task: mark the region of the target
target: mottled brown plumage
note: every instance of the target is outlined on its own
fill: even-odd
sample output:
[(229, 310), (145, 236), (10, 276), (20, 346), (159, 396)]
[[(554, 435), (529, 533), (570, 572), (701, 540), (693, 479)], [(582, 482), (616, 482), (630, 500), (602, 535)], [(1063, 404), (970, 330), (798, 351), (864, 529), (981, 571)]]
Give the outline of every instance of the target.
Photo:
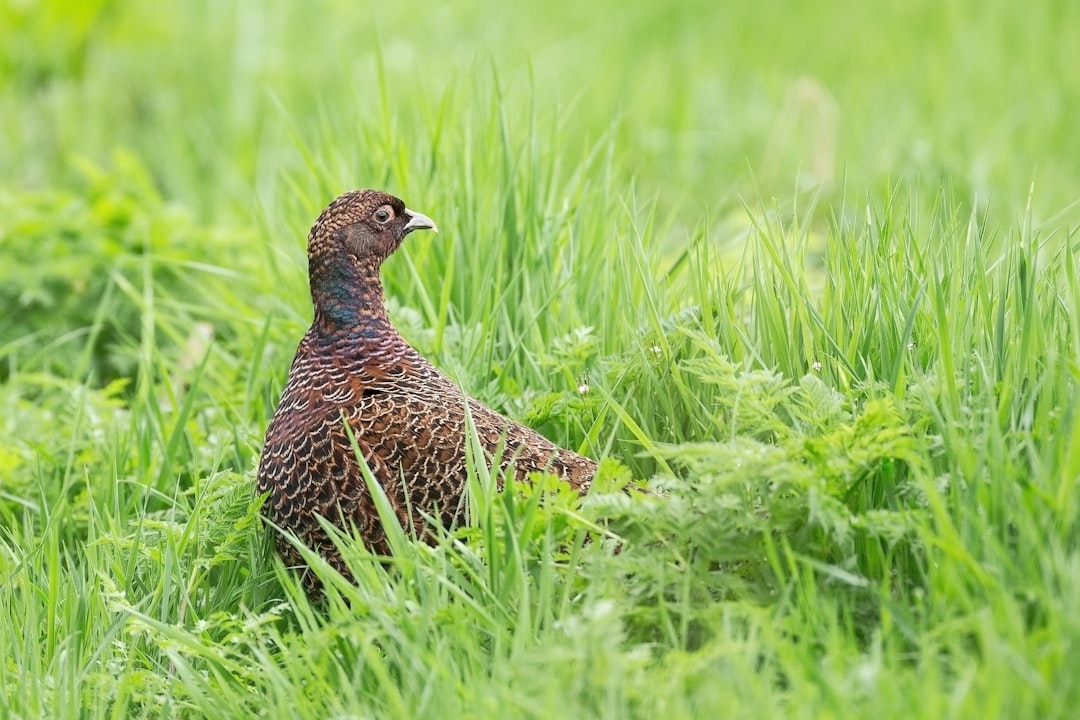
[[(460, 513), (465, 482), (465, 397), (459, 387), (406, 343), (388, 319), (379, 272), (381, 263), (397, 249), (406, 235), (416, 229), (436, 229), (430, 218), (407, 209), (399, 199), (380, 192), (362, 189), (339, 196), (321, 214), (308, 236), (309, 274), (315, 319), (298, 347), (283, 395), (267, 430), (258, 475), (258, 493), (270, 493), (264, 509), (269, 519), (323, 555), (339, 572), (348, 573), (336, 549), (316, 519), (317, 515), (346, 530), (355, 529), (361, 540), (377, 552), (388, 552), (381, 524), (343, 424), (347, 421), (369, 468), (384, 490), (402, 523), (424, 532), (423, 514), (439, 517), (448, 526)], [(502, 416), (470, 398), (467, 406), (482, 444), (493, 455), (502, 448), (501, 465), (523, 481), (529, 472), (546, 470), (561, 476), (584, 493), (597, 469), (594, 461), (560, 448), (536, 432)], [(301, 556), (285, 538), (278, 536), (278, 548), (288, 565), (303, 566)], [(310, 589), (318, 589), (310, 572), (304, 579)]]

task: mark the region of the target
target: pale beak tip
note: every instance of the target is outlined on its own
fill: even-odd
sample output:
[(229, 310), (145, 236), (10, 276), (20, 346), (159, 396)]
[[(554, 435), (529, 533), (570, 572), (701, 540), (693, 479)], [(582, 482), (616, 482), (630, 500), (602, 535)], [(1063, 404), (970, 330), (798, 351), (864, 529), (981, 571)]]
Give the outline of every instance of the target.
[(404, 228), (408, 231), (423, 229), (429, 229), (438, 234), (438, 228), (432, 219), (421, 213), (406, 209), (406, 213), (410, 218)]

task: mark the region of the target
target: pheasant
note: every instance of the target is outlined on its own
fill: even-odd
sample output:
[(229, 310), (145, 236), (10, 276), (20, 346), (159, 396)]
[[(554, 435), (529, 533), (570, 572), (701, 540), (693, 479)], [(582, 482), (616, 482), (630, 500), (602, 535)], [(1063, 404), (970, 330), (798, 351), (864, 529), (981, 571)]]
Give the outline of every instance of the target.
[[(348, 532), (353, 532), (374, 552), (388, 554), (387, 539), (346, 429), (346, 422), (369, 469), (384, 491), (401, 522), (425, 535), (425, 515), (450, 526), (460, 513), (466, 478), (466, 404), (480, 442), (490, 457), (499, 457), (501, 469), (518, 482), (534, 471), (546, 471), (562, 477), (584, 494), (597, 470), (595, 461), (559, 447), (535, 431), (509, 419), (471, 398), (406, 342), (387, 317), (380, 266), (416, 229), (438, 230), (431, 218), (409, 209), (396, 197), (374, 190), (358, 190), (340, 195), (318, 217), (308, 236), (309, 279), (315, 319), (299, 344), (281, 399), (267, 429), (258, 474), (258, 493), (269, 493), (263, 511), (271, 521), (323, 556), (335, 570), (349, 576), (338, 550), (317, 520), (317, 515)], [(294, 546), (279, 533), (276, 547), (288, 565), (302, 569), (307, 590), (318, 595), (319, 585)]]

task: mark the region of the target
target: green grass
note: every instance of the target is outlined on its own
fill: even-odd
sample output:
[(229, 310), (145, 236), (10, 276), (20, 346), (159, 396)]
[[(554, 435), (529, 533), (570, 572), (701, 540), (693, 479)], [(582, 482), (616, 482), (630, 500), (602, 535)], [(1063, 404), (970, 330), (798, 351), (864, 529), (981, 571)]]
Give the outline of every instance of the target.
[[(477, 0), (451, 6), (195, 2), (166, 7), (102, 1), (81, 4), (0, 2), (0, 427), (0, 717), (1070, 717), (1080, 700), (1080, 418), (1080, 300), (1075, 173), (1080, 76), (1070, 70), (1080, 19), (1071, 3), (916, 2), (880, 9), (853, 3), (536, 3), (514, 9)], [(393, 526), (390, 564), (341, 538), (356, 586), (320, 566), (329, 597), (314, 606), (272, 554), (252, 489), (261, 438), (309, 315), (303, 240), (316, 213), (338, 192), (360, 186), (387, 188), (439, 222), (440, 236), (412, 238), (384, 269), (392, 316), (408, 339), (476, 397), (603, 461), (600, 487), (582, 502), (560, 487), (496, 494), (486, 466), (473, 461), (469, 522), (428, 547)], [(630, 498), (613, 489), (631, 479), (649, 482), (658, 495)]]

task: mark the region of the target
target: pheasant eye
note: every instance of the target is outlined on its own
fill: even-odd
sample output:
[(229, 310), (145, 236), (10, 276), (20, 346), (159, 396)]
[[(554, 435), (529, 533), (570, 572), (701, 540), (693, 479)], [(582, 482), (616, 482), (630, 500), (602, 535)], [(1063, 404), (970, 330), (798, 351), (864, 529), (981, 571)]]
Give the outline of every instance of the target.
[(391, 219), (392, 215), (389, 209), (384, 207), (377, 210), (375, 214), (374, 213), (374, 218), (378, 223), (383, 224), (387, 223)]

